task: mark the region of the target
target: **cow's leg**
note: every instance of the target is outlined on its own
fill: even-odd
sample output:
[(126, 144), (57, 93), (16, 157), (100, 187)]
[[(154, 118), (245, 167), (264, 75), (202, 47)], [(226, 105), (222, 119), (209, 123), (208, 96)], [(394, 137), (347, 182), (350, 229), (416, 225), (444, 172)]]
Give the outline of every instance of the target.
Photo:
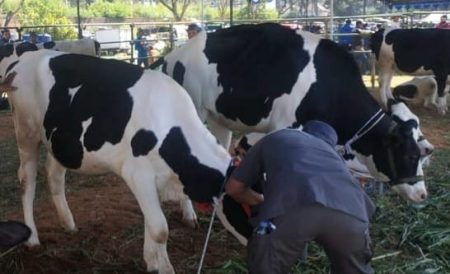
[(437, 83), (437, 94), (438, 92), (437, 104), (438, 110), (440, 114), (444, 114), (448, 111), (445, 91), (447, 82), (447, 75), (445, 74), (436, 74), (435, 78)]
[(123, 177), (134, 194), (143, 213), (144, 217), (145, 232), (144, 239), (144, 259), (147, 265), (147, 271), (154, 271), (161, 274), (174, 273), (173, 268), (169, 260), (166, 246), (168, 238), (168, 225), (161, 208), (156, 186), (155, 181), (155, 176), (150, 173), (148, 166), (139, 166), (139, 164), (130, 164), (123, 167)]
[(192, 202), (186, 197), (185, 199), (181, 199), (180, 202), (180, 206), (182, 213), (182, 221), (189, 226), (193, 228), (194, 228), (198, 225), (197, 218), (195, 211), (192, 205)]
[(208, 128), (211, 132), (218, 140), (221, 145), (226, 149), (228, 150), (229, 147), (231, 142), (232, 132), (228, 129), (221, 125), (215, 120), (209, 116), (207, 120), (208, 126)]
[(18, 177), (22, 192), (21, 197), (24, 215), (25, 224), (31, 229), (32, 233), (26, 244), (29, 246), (39, 245), (40, 244), (33, 214), (33, 205), (35, 194), (38, 159), (40, 142), (38, 140), (28, 139), (27, 135), (21, 135), (20, 131), (16, 131), (17, 141), (19, 149), (20, 166), (18, 170)]
[(46, 164), (48, 184), (52, 197), (53, 202), (56, 208), (58, 216), (62, 226), (69, 231), (76, 231), (76, 228), (73, 217), (66, 200), (65, 191), (65, 177), (66, 169), (58, 163), (50, 153), (47, 153), (47, 160)]
[(383, 63), (379, 63), (379, 79), (378, 77), (379, 85), (379, 93), (381, 102), (384, 106), (386, 109), (387, 105), (388, 99), (392, 99), (394, 98), (390, 87), (392, 79), (394, 73), (393, 64), (389, 62), (385, 62)]

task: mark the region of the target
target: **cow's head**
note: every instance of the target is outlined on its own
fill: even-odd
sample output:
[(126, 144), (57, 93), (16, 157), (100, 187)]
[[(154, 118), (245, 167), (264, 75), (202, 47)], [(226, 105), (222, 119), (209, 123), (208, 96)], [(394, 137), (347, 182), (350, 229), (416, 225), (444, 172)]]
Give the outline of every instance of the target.
[(433, 150), (433, 146), (423, 137), (419, 127), (419, 119), (408, 109), (404, 103), (396, 103), (390, 105), (391, 115), (390, 123), (388, 133), (383, 135), (382, 140), (375, 140), (379, 147), (374, 148), (372, 154), (368, 155), (363, 155), (355, 152), (361, 162), (365, 164), (372, 175), (376, 180), (390, 184), (393, 190), (405, 199), (414, 203), (423, 202), (427, 197), (427, 192), (423, 177), (423, 165), (425, 161), (431, 154)]

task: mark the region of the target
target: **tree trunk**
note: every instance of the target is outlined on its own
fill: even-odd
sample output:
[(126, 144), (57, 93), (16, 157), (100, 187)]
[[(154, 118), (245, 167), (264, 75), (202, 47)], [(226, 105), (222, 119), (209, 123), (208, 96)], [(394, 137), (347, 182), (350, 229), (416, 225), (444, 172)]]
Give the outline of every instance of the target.
[[(22, 7), (24, 0), (20, 0), (19, 4), (18, 5), (15, 10), (9, 11), (6, 16), (3, 26), (6, 27), (8, 26), (12, 19)], [(4, 0), (0, 2), (0, 5), (1, 7), (4, 2)]]

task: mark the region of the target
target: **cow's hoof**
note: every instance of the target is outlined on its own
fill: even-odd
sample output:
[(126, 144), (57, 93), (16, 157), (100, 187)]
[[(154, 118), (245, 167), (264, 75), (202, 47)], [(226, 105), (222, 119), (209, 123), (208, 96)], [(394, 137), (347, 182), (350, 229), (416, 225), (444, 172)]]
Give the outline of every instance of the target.
[(191, 228), (198, 228), (199, 224), (198, 223), (197, 218), (191, 219), (193, 218), (182, 218), (182, 223)]
[(40, 242), (38, 238), (32, 235), (25, 243), (25, 245), (29, 248), (33, 248), (39, 246), (40, 246)]

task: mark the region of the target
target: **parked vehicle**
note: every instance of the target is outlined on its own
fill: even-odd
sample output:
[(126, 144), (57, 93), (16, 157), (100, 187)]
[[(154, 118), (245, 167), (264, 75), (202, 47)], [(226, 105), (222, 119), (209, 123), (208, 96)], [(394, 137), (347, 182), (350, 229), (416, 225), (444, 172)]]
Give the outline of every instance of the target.
[[(41, 34), (37, 34), (37, 43), (43, 43), (52, 41), (52, 36), (50, 34), (44, 33), (39, 33)], [(30, 42), (31, 38), (30, 33), (27, 33), (22, 35), (22, 40), (25, 42)]]
[(101, 46), (101, 50), (100, 55), (113, 55), (122, 52), (129, 54), (131, 49), (131, 29), (98, 29), (95, 34), (95, 39), (99, 42)]

